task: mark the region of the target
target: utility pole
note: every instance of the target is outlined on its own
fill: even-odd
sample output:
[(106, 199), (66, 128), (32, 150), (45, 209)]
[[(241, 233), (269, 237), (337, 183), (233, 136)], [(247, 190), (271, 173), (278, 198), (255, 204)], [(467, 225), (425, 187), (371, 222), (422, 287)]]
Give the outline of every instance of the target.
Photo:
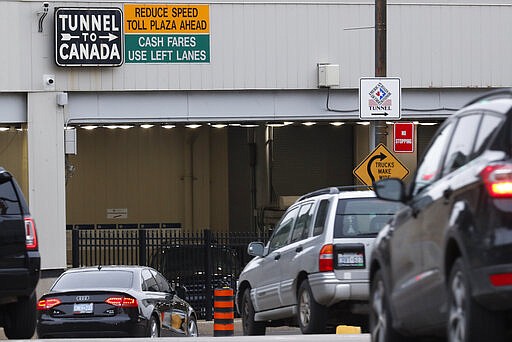
[[(387, 0), (375, 0), (375, 73), (375, 77), (386, 77), (387, 61), (386, 57), (387, 49), (387, 29), (386, 25), (387, 19)], [(381, 143), (386, 145), (387, 141), (387, 126), (385, 121), (373, 121), (370, 126), (372, 131), (374, 132), (374, 137), (375, 146), (377, 146)]]

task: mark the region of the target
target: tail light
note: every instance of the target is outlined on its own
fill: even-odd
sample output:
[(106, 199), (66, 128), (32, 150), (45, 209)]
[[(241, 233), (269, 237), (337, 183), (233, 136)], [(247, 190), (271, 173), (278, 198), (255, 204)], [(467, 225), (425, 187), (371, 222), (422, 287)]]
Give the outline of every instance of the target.
[(490, 275), (490, 280), (493, 286), (499, 287), (502, 286), (508, 286), (512, 285), (512, 273), (503, 273), (499, 274), (494, 274)]
[(482, 178), (490, 196), (494, 198), (512, 198), (512, 165), (508, 164), (498, 164), (496, 165), (491, 165), (486, 167), (481, 171), (480, 175)]
[(138, 303), (136, 299), (131, 297), (117, 296), (112, 296), (114, 297), (110, 297), (105, 300), (105, 303), (118, 307), (127, 308), (134, 308), (138, 307)]
[(25, 217), (24, 220), (26, 236), (26, 249), (29, 250), (36, 250), (38, 249), (38, 245), (36, 229), (34, 220), (30, 217)]
[(42, 299), (38, 301), (37, 306), (37, 310), (47, 310), (52, 308), (62, 303), (61, 302), (58, 298), (48, 298), (46, 299)]
[(324, 245), (321, 249), (319, 255), (319, 271), (322, 272), (329, 272), (334, 270), (333, 257), (333, 245), (331, 244), (327, 244), (329, 245)]

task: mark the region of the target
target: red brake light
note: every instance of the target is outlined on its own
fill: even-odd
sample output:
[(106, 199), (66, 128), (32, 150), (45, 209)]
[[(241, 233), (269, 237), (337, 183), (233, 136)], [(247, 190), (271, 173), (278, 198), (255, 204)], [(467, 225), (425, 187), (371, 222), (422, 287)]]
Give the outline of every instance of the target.
[(496, 198), (507, 198), (512, 197), (512, 165), (506, 164), (502, 164), (498, 165), (491, 165), (486, 167), (481, 171), (480, 175), (482, 178), (490, 196)]
[(512, 273), (504, 273), (500, 274), (494, 274), (490, 275), (490, 280), (493, 286), (508, 286), (512, 285)]
[(36, 229), (34, 220), (30, 217), (25, 217), (24, 219), (26, 235), (26, 249), (29, 250), (36, 250), (38, 249), (38, 245)]
[(37, 310), (47, 310), (52, 308), (62, 303), (61, 302), (59, 299), (55, 298), (49, 298), (45, 299), (42, 299), (38, 301), (37, 306)]
[(128, 308), (138, 307), (138, 303), (136, 299), (131, 297), (116, 296), (114, 297), (110, 297), (105, 300), (105, 302), (111, 305), (119, 307)]
[(333, 261), (333, 245), (329, 244), (330, 245), (324, 245), (321, 249), (319, 255), (319, 271), (322, 272), (329, 272), (334, 270)]

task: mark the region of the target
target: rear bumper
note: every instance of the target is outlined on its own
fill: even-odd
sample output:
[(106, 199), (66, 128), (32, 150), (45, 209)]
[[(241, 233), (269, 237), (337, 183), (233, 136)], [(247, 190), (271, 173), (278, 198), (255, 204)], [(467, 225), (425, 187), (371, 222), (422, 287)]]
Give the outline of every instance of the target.
[(334, 273), (328, 272), (323, 273), (318, 273), (310, 274), (308, 277), (309, 282), (314, 298), (318, 303), (328, 307), (343, 301), (349, 300), (360, 301), (367, 301), (369, 297), (369, 282), (360, 280), (354, 281), (350, 280), (341, 280), (337, 279)]
[(105, 337), (142, 337), (146, 336), (148, 331), (147, 324), (147, 320), (131, 318), (127, 316), (107, 317), (83, 318), (53, 318), (47, 315), (43, 315), (38, 319), (37, 326), (37, 336), (40, 338), (82, 338)]
[(478, 303), (491, 310), (507, 310), (512, 309), (512, 286), (493, 286), (490, 280), (490, 276), (494, 274), (508, 273), (512, 273), (512, 264), (508, 264), (506, 265), (498, 265), (490, 266), (474, 269), (472, 273), (472, 291), (474, 297)]
[(0, 298), (28, 296), (34, 292), (40, 277), (40, 258), (38, 252), (29, 252), (27, 267), (17, 268), (0, 268)]

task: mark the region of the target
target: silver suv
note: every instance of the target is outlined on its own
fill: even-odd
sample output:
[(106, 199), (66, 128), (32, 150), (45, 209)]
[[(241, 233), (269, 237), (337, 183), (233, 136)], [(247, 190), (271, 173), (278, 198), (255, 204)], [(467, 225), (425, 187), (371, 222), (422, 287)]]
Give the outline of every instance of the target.
[(374, 192), (369, 190), (355, 191), (358, 187), (333, 187), (312, 192), (299, 198), (285, 213), (277, 225), (267, 245), (260, 242), (251, 242), (248, 247), (248, 253), (255, 257), (246, 266), (239, 276), (236, 301), (238, 312), (242, 318), (244, 335), (263, 335), (267, 326), (287, 325), (300, 327), (303, 334), (324, 333), (329, 328), (341, 323), (367, 327), (369, 290), (368, 262), (374, 239), (379, 231), (402, 205), (397, 202), (390, 202), (376, 198)]

